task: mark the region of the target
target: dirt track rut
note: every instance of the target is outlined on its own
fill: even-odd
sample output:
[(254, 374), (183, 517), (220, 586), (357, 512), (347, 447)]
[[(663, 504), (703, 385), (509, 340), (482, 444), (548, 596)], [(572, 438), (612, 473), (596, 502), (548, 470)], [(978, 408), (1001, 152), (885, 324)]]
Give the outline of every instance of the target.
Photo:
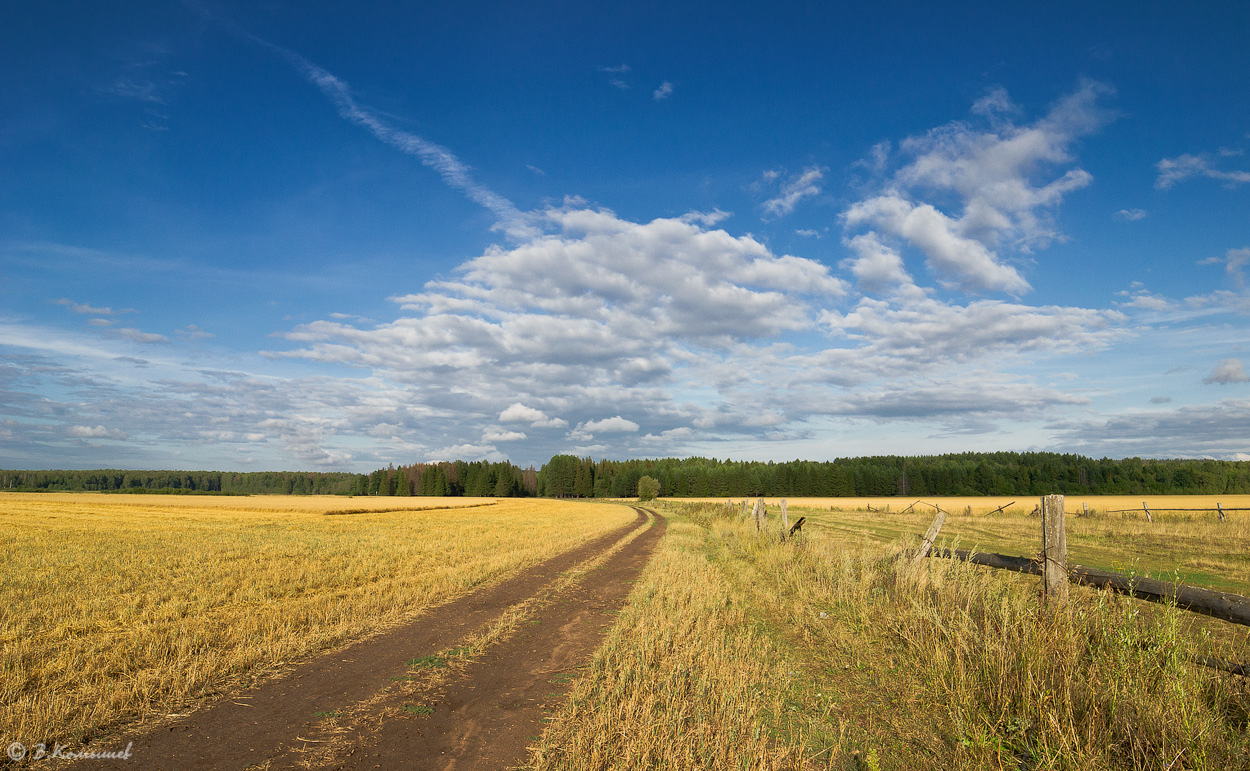
[[(87, 769), (193, 769), (304, 768), (313, 760), (318, 768), (353, 769), (500, 769), (523, 762), (530, 737), (540, 734), (544, 708), (560, 704), (572, 673), (598, 646), (632, 586), (632, 579), (646, 563), (665, 527), (661, 518), (648, 524), (647, 515), (638, 509), (639, 520), (488, 587), (426, 612), (409, 623), (305, 663), (289, 675), (218, 702), (183, 719), (119, 741), (134, 741), (129, 761), (83, 761), (71, 767)], [(644, 531), (523, 621), (520, 630), (488, 649), (458, 676), (423, 698), (434, 710), (429, 714), (409, 714), (386, 710), (388, 686), (408, 669), (407, 661), (448, 650), (502, 616), (508, 609), (543, 593), (564, 573), (604, 553), (637, 528)], [(376, 704), (382, 718), (366, 731), (356, 726), (337, 739), (338, 751), (316, 758), (307, 755), (308, 735), (315, 735), (319, 716), (356, 704)]]

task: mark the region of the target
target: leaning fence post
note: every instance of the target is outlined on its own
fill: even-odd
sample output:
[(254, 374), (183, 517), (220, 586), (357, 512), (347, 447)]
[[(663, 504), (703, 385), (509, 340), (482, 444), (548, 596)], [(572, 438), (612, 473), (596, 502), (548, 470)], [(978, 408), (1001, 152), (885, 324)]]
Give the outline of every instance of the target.
[(913, 562), (918, 562), (928, 556), (945, 520), (946, 513), (939, 508), (937, 508), (938, 513), (924, 537), (923, 542), (913, 558)]
[(1225, 520), (1225, 515), (1221, 505), (1218, 501), (1217, 504), (1217, 509), (1219, 517), (1219, 521), (1224, 522)]
[(1150, 511), (1148, 507), (1147, 502), (1143, 501), (1143, 509), (1145, 513), (1147, 520), (1152, 523), (1153, 519)]
[(1041, 504), (1043, 547), (1043, 598), (1045, 602), (1057, 601), (1066, 602), (1068, 598), (1067, 551), (1063, 495), (1050, 495), (1042, 497)]

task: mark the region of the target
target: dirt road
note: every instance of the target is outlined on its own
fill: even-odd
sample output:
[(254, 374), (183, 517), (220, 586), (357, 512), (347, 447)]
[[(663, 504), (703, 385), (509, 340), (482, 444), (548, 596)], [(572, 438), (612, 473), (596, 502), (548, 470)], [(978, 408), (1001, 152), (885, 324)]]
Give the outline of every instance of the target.
[[(222, 700), (187, 717), (144, 734), (122, 738), (120, 746), (134, 740), (128, 761), (81, 760), (74, 768), (206, 770), (308, 768), (345, 769), (502, 769), (524, 762), (528, 745), (541, 733), (544, 710), (560, 705), (575, 671), (598, 646), (664, 531), (664, 521), (637, 508), (638, 521), (526, 570), (506, 580), (424, 613), (412, 622), (308, 662), (288, 676)], [(516, 627), (471, 659), (448, 669), (415, 693), (410, 680), (422, 680), (421, 662), (443, 663), (443, 655), (505, 617), (517, 619)], [(566, 575), (589, 563), (598, 563), (573, 581)]]

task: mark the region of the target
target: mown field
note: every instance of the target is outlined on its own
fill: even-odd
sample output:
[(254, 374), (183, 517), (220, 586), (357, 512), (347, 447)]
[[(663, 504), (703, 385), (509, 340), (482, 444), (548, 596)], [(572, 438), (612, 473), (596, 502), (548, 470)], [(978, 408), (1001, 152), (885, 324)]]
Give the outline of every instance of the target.
[(420, 611), (633, 520), (630, 509), (572, 502), (523, 500), (306, 497), (190, 497), (69, 494), (0, 494), (0, 537), (7, 550), (0, 571), (0, 738), (76, 742), (113, 728), (182, 713), (215, 694), (239, 690), (296, 660), (411, 618)]
[[(1042, 607), (1036, 578), (937, 559), (916, 565), (896, 558), (929, 526), (934, 510), (896, 500), (789, 500), (790, 518), (809, 517), (801, 536), (782, 543), (774, 500), (762, 531), (723, 502), (660, 501), (653, 506), (668, 519), (668, 530), (605, 641), (531, 747), (530, 769), (1073, 769), (1250, 769), (1250, 690), (1243, 679), (1196, 664), (1198, 655), (1250, 663), (1250, 639), (1243, 628), (1169, 608), (1079, 587), (1066, 607)], [(0, 669), (0, 735), (74, 738), (188, 709), (282, 669), (288, 662), (378, 629), (633, 519), (628, 507), (566, 501), (510, 500), (466, 508), (324, 516), (329, 508), (396, 508), (395, 499), (192, 498), (33, 495), (0, 497), (0, 527), (11, 554), (0, 569), (3, 647)], [(1250, 594), (1250, 511), (1227, 515), (1170, 513), (1154, 498), (1155, 521), (1105, 511), (1141, 504), (1088, 500), (1094, 515), (1067, 519), (1073, 562), (1156, 575)], [(1040, 528), (1029, 501), (989, 514), (1008, 499), (929, 500), (950, 512), (939, 543), (1026, 555), (1037, 551)], [(1208, 503), (1187, 497), (1173, 508), (1200, 508)], [(1245, 499), (1219, 498), (1226, 508), (1248, 505)], [(420, 498), (412, 506), (447, 504)]]

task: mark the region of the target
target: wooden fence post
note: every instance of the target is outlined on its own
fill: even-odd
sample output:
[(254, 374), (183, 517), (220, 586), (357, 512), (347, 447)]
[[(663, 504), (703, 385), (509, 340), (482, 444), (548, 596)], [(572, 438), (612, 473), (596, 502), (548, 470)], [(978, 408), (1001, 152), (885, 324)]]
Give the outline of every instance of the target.
[(923, 542), (913, 558), (913, 562), (918, 562), (928, 556), (945, 520), (946, 513), (939, 508), (937, 508), (938, 513), (924, 537)]
[(757, 531), (761, 530), (761, 525), (762, 519), (766, 516), (764, 508), (764, 502), (763, 497), (761, 494), (755, 503), (754, 514)]
[(1154, 522), (1150, 511), (1148, 507), (1147, 502), (1143, 501), (1143, 509), (1147, 518), (1148, 522)]
[(1088, 515), (1088, 505), (1087, 501), (1082, 503), (1083, 511), (1083, 515), (1087, 517)]
[(1225, 515), (1221, 505), (1218, 501), (1217, 504), (1217, 509), (1219, 517), (1219, 521), (1224, 522), (1225, 520)]
[(1043, 601), (1049, 603), (1053, 601), (1066, 602), (1068, 598), (1067, 551), (1063, 495), (1048, 495), (1041, 498), (1041, 509), (1043, 544)]
[(789, 530), (789, 523), (786, 498), (780, 499), (781, 520), (782, 530), (783, 534)]

